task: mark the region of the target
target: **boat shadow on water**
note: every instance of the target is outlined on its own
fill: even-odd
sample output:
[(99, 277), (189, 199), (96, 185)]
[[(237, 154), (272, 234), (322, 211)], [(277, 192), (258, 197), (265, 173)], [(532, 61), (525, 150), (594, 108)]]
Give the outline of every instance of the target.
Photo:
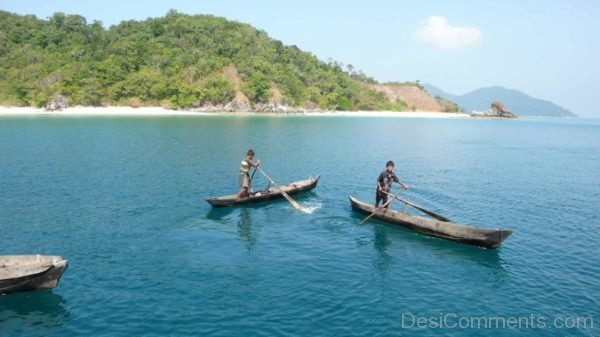
[[(272, 200), (258, 203), (229, 207), (211, 208), (206, 215), (206, 219), (216, 222), (223, 225), (229, 225), (235, 223), (237, 226), (237, 232), (239, 239), (243, 242), (246, 249), (251, 250), (255, 245), (257, 241), (257, 229), (254, 223), (255, 212), (273, 207), (281, 207), (281, 204), (287, 204), (288, 201), (284, 199)], [(295, 197), (297, 201), (310, 200), (314, 200), (317, 195), (314, 191), (309, 191)]]
[(224, 207), (222, 208), (210, 208), (210, 209), (206, 215), (206, 218), (214, 221), (224, 223), (228, 223), (228, 221), (227, 221), (234, 212), (238, 210), (234, 207)]
[(253, 221), (249, 210), (245, 208), (240, 209), (239, 219), (237, 222), (238, 231), (238, 235), (240, 239), (244, 244), (245, 248), (249, 251), (255, 246), (256, 242), (256, 234), (253, 228)]
[(6, 335), (19, 334), (27, 331), (31, 332), (31, 326), (39, 326), (48, 329), (58, 328), (66, 326), (70, 315), (66, 307), (66, 303), (62, 296), (55, 293), (51, 290), (37, 290), (39, 291), (22, 292), (4, 295), (0, 295), (0, 326), (2, 335)]
[(237, 226), (237, 232), (239, 239), (243, 242), (246, 249), (250, 250), (256, 245), (256, 230), (253, 225), (253, 220), (252, 216), (253, 208), (259, 208), (259, 206), (253, 205), (254, 206), (237, 207), (213, 208), (207, 213), (206, 218), (213, 221), (226, 225), (235, 223)]

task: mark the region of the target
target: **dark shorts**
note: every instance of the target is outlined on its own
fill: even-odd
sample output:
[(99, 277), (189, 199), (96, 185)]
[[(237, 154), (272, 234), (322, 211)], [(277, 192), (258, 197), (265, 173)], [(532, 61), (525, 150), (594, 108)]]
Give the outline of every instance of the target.
[(381, 202), (382, 205), (386, 203), (388, 200), (388, 195), (378, 190), (377, 188), (376, 193), (376, 204), (378, 204)]

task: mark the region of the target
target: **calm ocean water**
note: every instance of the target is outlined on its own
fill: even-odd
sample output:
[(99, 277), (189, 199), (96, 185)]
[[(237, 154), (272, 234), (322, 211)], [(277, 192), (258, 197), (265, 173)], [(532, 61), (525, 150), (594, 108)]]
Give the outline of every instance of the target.
[[(572, 120), (471, 120), (313, 117), (50, 118), (0, 117), (0, 254), (58, 254), (70, 259), (70, 265), (57, 289), (0, 296), (0, 335), (46, 336), (137, 335), (268, 336), (497, 336), (515, 333), (517, 329), (461, 328), (470, 317), (518, 318), (521, 336), (599, 336), (600, 328), (600, 121)], [(362, 217), (352, 212), (347, 198), (350, 193), (371, 202), (377, 176), (389, 158), (396, 162), (396, 173), (411, 187), (405, 196), (456, 221), (486, 227), (512, 228), (515, 232), (498, 250), (487, 250), (428, 237), (376, 221), (356, 226)], [(236, 191), (238, 165), (248, 147), (254, 148), (265, 169), (278, 184), (320, 174), (320, 186), (296, 201), (317, 208), (311, 215), (296, 212), (285, 200), (251, 207), (211, 210), (205, 198)], [(572, 326), (577, 317), (593, 318), (594, 327), (561, 328), (552, 324)], [(417, 327), (417, 319), (426, 320), (428, 325)], [(434, 325), (445, 319), (443, 331)], [(526, 327), (523, 317), (534, 321)]]

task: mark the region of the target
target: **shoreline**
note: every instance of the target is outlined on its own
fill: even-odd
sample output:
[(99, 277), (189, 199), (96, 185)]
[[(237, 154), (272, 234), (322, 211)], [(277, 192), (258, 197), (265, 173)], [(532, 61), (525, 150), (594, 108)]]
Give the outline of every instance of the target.
[(278, 112), (210, 112), (190, 110), (173, 110), (160, 107), (137, 107), (139, 108), (118, 106), (110, 107), (95, 107), (79, 106), (71, 107), (61, 110), (50, 111), (43, 108), (24, 107), (0, 106), (0, 116), (4, 117), (9, 116), (53, 116), (62, 117), (66, 116), (81, 117), (112, 117), (110, 116), (119, 117), (149, 117), (204, 116), (274, 116), (278, 117), (285, 116), (308, 116), (331, 117), (388, 117), (411, 118), (470, 118), (470, 114), (462, 113), (430, 112), (418, 112), (372, 111), (334, 111)]

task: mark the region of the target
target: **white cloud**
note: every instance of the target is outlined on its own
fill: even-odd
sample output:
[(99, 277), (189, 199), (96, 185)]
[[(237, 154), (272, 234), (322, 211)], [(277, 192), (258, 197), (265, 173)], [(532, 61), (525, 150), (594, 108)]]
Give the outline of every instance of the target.
[(446, 18), (438, 16), (430, 16), (425, 23), (421, 23), (414, 35), (415, 40), (422, 43), (433, 45), (441, 49), (455, 49), (471, 45), (481, 41), (482, 34), (479, 29), (472, 27), (459, 27), (450, 25)]

